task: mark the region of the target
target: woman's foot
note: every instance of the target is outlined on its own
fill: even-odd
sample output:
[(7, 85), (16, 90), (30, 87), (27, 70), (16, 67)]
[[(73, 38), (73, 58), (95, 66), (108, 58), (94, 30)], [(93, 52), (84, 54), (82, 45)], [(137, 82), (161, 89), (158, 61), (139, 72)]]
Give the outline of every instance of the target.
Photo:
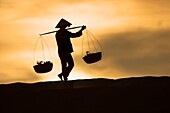
[(62, 76), (63, 76), (61, 72), (59, 75), (58, 73), (58, 77), (59, 77), (61, 81), (63, 81)]
[(64, 81), (68, 81), (68, 78), (66, 77), (64, 77)]

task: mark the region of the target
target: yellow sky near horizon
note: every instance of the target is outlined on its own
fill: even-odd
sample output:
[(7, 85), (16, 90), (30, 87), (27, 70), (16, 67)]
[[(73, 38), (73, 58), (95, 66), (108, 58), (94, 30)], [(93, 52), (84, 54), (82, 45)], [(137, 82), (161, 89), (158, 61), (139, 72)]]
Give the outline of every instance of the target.
[[(169, 1), (167, 0), (118, 0), (80, 0), (63, 0), (65, 1), (53, 0), (1, 0), (0, 3), (0, 14), (2, 15), (0, 19), (0, 36), (1, 40), (0, 45), (1, 56), (0, 63), (0, 84), (16, 82), (36, 82), (53, 80), (51, 81), (59, 80), (56, 76), (60, 71), (60, 62), (57, 53), (57, 48), (54, 36), (53, 34), (44, 37), (49, 45), (54, 61), (54, 67), (53, 71), (44, 75), (40, 75), (35, 73), (32, 67), (33, 53), (36, 39), (39, 37), (39, 33), (55, 30), (55, 26), (61, 18), (63, 18), (69, 21), (73, 24), (72, 26), (86, 25), (88, 30), (90, 30), (101, 42), (105, 53), (102, 61), (92, 65), (84, 64), (81, 58), (81, 44), (82, 38), (72, 40), (75, 52), (73, 54), (76, 65), (71, 74), (69, 79), (100, 78), (112, 78), (110, 79), (134, 76), (152, 75), (156, 76), (165, 75), (170, 75), (168, 62), (169, 64), (170, 62), (168, 58), (170, 54), (168, 50), (170, 47), (166, 42), (170, 41), (169, 36), (170, 19), (169, 12), (170, 14)], [(140, 52), (135, 49), (140, 47), (136, 45), (141, 45)], [(133, 57), (128, 55), (126, 52), (127, 51), (133, 55)], [(153, 58), (152, 54), (160, 57)], [(161, 65), (152, 63), (156, 61)], [(156, 52), (155, 50), (155, 48), (159, 47)], [(164, 35), (164, 38), (159, 38)]]

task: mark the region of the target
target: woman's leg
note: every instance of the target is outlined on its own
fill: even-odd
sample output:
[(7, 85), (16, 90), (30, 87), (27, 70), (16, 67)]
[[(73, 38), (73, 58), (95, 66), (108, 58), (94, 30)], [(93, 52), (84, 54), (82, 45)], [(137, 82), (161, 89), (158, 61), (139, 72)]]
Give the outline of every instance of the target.
[(60, 58), (62, 71), (58, 76), (61, 80), (62, 82), (62, 79), (63, 81), (62, 76), (66, 75), (66, 69), (67, 63), (66, 58), (66, 54), (62, 53), (60, 53), (59, 56)]
[(68, 54), (60, 54), (60, 58), (62, 67), (62, 72), (60, 75), (59, 73), (59, 77), (62, 81), (61, 77), (61, 74), (63, 75), (64, 79), (64, 81), (67, 81), (67, 78), (69, 75), (74, 66), (74, 62), (71, 54), (70, 53)]
[(70, 73), (74, 66), (74, 62), (71, 54), (68, 54), (67, 59), (68, 66), (66, 67), (67, 73), (67, 77), (68, 77)]

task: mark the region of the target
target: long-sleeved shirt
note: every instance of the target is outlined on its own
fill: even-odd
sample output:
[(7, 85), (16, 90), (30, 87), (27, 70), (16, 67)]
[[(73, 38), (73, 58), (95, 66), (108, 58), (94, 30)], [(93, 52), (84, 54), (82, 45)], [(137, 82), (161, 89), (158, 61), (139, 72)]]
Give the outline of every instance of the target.
[(74, 38), (78, 37), (82, 35), (82, 30), (79, 31), (75, 33), (72, 33), (66, 30), (62, 31), (60, 30), (55, 34), (57, 35), (55, 35), (58, 47), (58, 52), (59, 54), (63, 52), (66, 53), (72, 53), (73, 51), (72, 43), (71, 42), (70, 38)]

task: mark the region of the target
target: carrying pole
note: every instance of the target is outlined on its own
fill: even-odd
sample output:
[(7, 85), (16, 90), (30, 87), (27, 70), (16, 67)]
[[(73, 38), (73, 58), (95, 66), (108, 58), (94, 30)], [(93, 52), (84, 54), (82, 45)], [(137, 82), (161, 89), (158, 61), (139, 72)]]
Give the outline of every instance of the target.
[[(59, 30), (55, 30), (55, 31), (48, 32), (40, 34), (39, 33), (40, 36), (53, 33), (57, 32)], [(65, 29), (68, 30), (78, 28), (83, 27), (81, 26), (76, 26), (78, 27), (73, 27)]]

